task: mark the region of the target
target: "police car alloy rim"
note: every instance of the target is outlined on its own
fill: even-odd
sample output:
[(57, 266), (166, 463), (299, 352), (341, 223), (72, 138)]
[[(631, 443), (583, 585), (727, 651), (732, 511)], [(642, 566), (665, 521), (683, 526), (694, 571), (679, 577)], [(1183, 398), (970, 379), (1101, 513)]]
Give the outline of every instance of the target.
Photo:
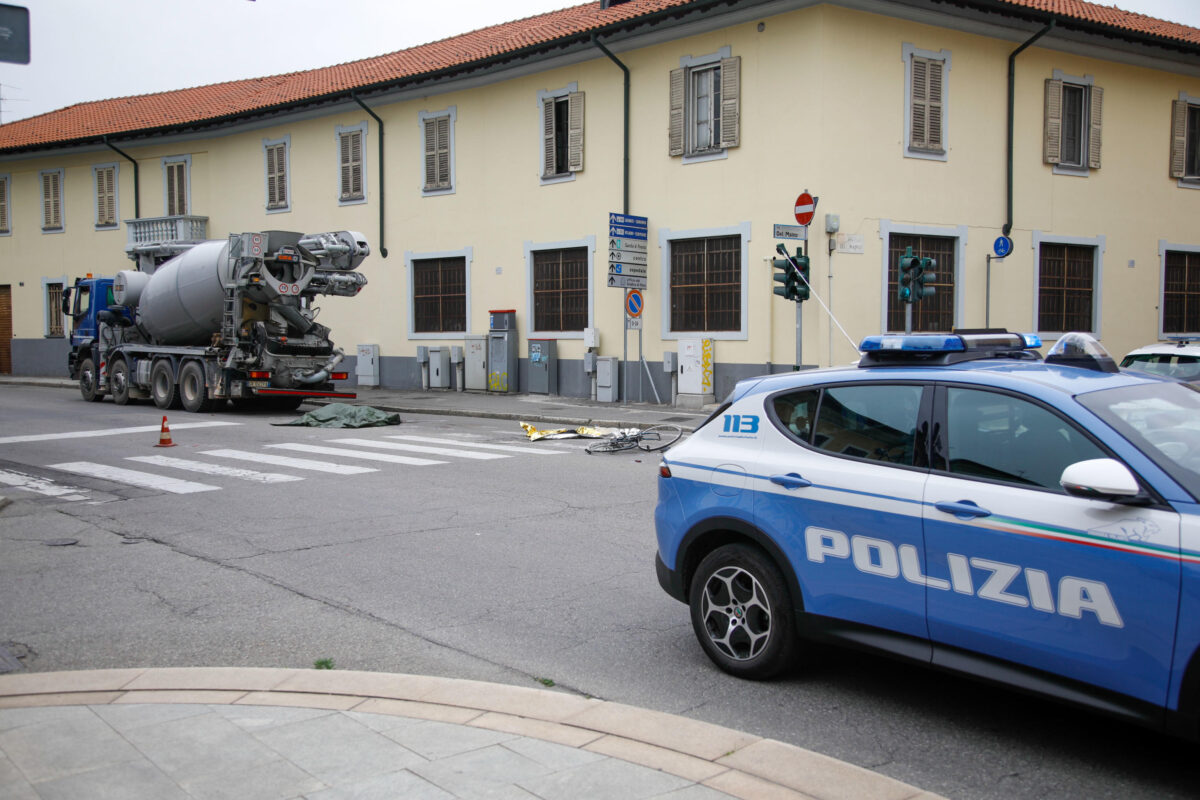
[(767, 594), (753, 574), (738, 566), (728, 566), (715, 571), (707, 581), (702, 595), (701, 616), (711, 641), (722, 652), (730, 658), (740, 661), (750, 660), (760, 655), (769, 640), (771, 631), (771, 609)]

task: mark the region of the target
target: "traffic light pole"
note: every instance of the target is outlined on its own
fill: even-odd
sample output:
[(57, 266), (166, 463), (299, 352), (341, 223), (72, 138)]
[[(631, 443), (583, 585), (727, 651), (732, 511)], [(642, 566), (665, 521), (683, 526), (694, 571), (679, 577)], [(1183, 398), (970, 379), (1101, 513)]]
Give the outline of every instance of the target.
[[(802, 340), (803, 336), (802, 325), (802, 316), (803, 302), (797, 302), (795, 312), (795, 355), (794, 370), (799, 370), (800, 366), (804, 363), (802, 359)], [(808, 252), (808, 247), (807, 240), (804, 241), (804, 255), (807, 256)]]
[(908, 334), (912, 333), (912, 326), (913, 308), (912, 303), (905, 303), (905, 333)]

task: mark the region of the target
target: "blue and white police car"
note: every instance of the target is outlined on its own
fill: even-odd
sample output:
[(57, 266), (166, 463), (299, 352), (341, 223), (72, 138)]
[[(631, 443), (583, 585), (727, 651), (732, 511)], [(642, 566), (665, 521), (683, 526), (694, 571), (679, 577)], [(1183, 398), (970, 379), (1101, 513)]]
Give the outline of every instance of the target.
[(1120, 371), (1095, 340), (1075, 333), (1062, 337), (1043, 361), (1036, 336), (990, 332), (868, 337), (858, 366), (746, 379), (696, 433), (669, 452), (661, 463), (656, 518), (658, 581), (670, 595), (689, 605), (694, 629), (705, 652), (721, 669), (744, 678), (768, 678), (784, 669), (813, 641), (840, 642), (1058, 697), (1186, 735), (1197, 735), (1200, 695), (1200, 391), (1182, 381)]

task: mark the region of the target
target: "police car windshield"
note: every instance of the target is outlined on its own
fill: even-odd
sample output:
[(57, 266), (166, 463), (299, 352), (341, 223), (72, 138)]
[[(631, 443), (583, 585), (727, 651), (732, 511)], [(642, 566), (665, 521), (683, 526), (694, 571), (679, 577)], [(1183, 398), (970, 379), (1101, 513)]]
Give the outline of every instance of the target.
[(1200, 392), (1189, 384), (1160, 382), (1078, 395), (1078, 400), (1128, 439), (1191, 494), (1194, 499), (1200, 499)]

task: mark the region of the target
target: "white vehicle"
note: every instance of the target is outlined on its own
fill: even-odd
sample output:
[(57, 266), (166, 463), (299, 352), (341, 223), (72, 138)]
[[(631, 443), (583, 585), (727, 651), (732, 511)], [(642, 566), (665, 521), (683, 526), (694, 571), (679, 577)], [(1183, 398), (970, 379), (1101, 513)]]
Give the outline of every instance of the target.
[(1200, 384), (1200, 344), (1187, 337), (1169, 337), (1171, 341), (1158, 343), (1138, 348), (1127, 354), (1120, 363), (1121, 368), (1150, 374), (1161, 375)]

